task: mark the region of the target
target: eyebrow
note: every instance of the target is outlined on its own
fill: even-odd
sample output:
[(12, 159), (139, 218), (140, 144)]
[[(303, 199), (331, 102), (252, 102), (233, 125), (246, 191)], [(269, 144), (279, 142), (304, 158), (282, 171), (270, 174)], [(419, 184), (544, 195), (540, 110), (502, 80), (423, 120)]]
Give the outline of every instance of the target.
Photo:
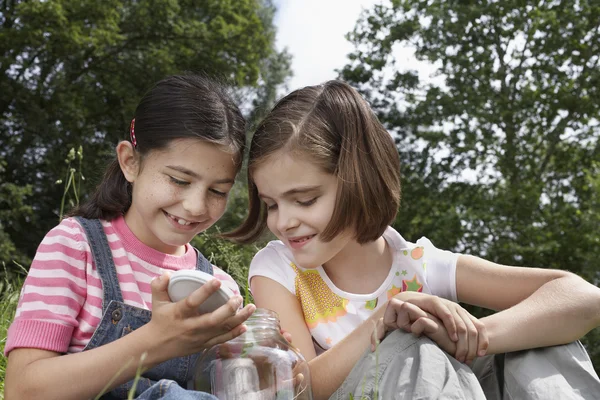
[[(292, 196), (296, 194), (302, 194), (318, 190), (322, 187), (319, 185), (316, 185), (312, 186), (308, 186), (290, 189), (282, 194), (282, 197), (288, 197)], [(260, 193), (259, 192), (259, 197), (263, 198), (267, 198), (269, 199), (271, 198)]]
[[(168, 165), (167, 168), (171, 169), (190, 176), (196, 179), (203, 179), (200, 175), (193, 171), (181, 166)], [(234, 183), (233, 179), (226, 178), (224, 179), (217, 180), (213, 183), (219, 184)]]

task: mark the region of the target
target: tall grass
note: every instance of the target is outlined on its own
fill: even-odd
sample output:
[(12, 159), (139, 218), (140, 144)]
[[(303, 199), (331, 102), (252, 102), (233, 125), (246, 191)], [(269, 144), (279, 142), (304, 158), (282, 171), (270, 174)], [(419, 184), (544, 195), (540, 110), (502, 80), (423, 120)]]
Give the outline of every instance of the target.
[(0, 281), (0, 400), (4, 400), (4, 387), (7, 359), (4, 355), (4, 351), (8, 329), (14, 317), (18, 301), (21, 288), (26, 272), (24, 268), (20, 266), (24, 274), (8, 274), (6, 267), (3, 262), (3, 266), (4, 273)]
[[(5, 376), (7, 363), (7, 359), (4, 355), (4, 351), (8, 329), (14, 318), (22, 285), (28, 271), (22, 266), (15, 262), (16, 268), (13, 267), (9, 270), (3, 262), (0, 272), (0, 400), (4, 399)], [(60, 179), (55, 182), (58, 185), (64, 184), (64, 190), (60, 205), (59, 217), (59, 221), (63, 219), (66, 201), (69, 199), (68, 204), (70, 208), (79, 204), (80, 196), (81, 184), (85, 179), (82, 173), (83, 148), (80, 145), (78, 149), (70, 148), (65, 160), (66, 166), (66, 176), (64, 181)], [(72, 166), (73, 163), (77, 163), (78, 169)]]

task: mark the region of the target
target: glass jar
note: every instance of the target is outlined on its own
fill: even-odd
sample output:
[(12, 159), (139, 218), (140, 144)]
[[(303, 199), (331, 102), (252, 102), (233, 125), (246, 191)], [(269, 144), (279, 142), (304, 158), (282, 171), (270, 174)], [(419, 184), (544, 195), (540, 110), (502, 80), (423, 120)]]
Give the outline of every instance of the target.
[(308, 363), (299, 352), (281, 335), (278, 315), (270, 310), (258, 308), (246, 322), (247, 332), (225, 343), (214, 346), (203, 354), (196, 363), (193, 386), (195, 390), (211, 393), (221, 400), (243, 399), (254, 400), (275, 400), (301, 399), (312, 400), (312, 393)]

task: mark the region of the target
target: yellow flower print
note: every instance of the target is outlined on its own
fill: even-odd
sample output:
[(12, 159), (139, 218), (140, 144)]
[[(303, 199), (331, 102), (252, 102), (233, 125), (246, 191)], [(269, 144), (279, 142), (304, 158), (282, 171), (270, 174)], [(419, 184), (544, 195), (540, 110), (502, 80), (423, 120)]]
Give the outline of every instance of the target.
[(301, 271), (294, 263), (289, 264), (296, 271), (295, 285), (296, 295), (301, 304), (307, 326), (311, 329), (316, 327), (320, 323), (336, 322), (337, 318), (347, 314), (346, 307), (350, 301), (334, 294), (322, 279), (317, 270), (311, 270)]

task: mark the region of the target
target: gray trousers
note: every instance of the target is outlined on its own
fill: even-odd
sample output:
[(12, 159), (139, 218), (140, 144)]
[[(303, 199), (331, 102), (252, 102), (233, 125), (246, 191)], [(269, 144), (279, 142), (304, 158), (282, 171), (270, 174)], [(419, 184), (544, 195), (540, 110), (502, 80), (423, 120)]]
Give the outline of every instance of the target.
[(390, 333), (380, 344), (377, 352), (366, 351), (344, 382), (330, 399), (435, 399), (550, 400), (554, 399), (567, 400), (576, 399), (591, 400), (600, 399), (600, 382), (587, 353), (579, 340), (570, 344), (481, 357), (476, 359), (471, 368), (453, 358), (426, 337), (418, 337), (399, 330)]

